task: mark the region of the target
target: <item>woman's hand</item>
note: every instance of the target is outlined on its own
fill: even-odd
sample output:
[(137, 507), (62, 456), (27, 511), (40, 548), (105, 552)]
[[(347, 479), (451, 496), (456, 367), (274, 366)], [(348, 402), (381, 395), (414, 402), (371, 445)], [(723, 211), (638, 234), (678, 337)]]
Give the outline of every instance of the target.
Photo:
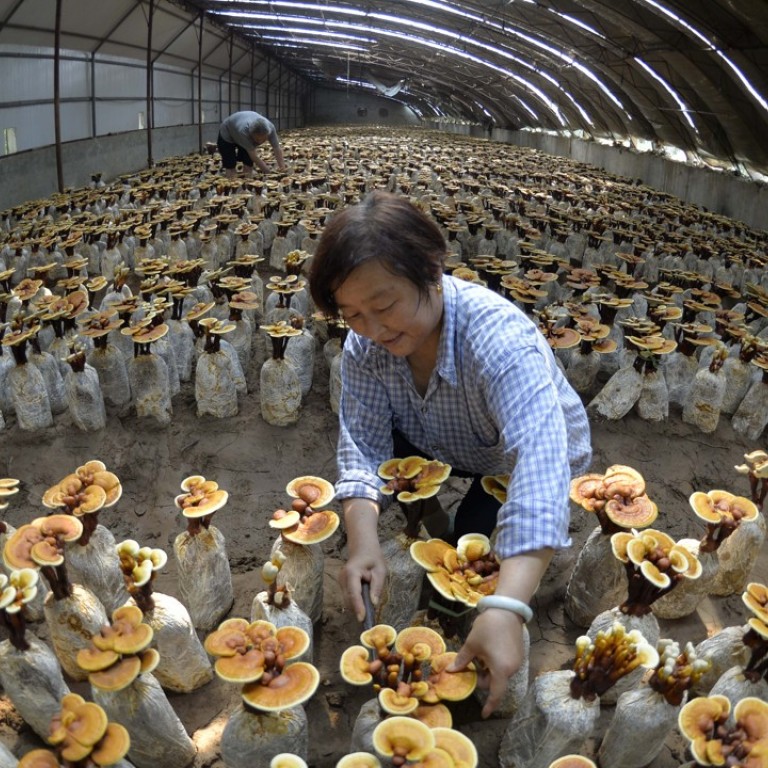
[(367, 581), (370, 585), (370, 595), (373, 606), (377, 605), (383, 588), (387, 570), (378, 539), (378, 504), (366, 498), (349, 498), (342, 502), (348, 545), (348, 559), (340, 574), (339, 582), (347, 604), (355, 613), (358, 620), (362, 622), (365, 617), (365, 608), (362, 595), (362, 584)]
[(447, 671), (462, 671), (470, 662), (475, 661), (478, 669), (478, 685), (489, 688), (489, 694), (482, 711), (482, 717), (488, 718), (500, 704), (505, 694), (509, 677), (516, 673), (524, 663), (523, 619), (518, 615), (510, 611), (491, 608), (478, 615), (465, 642)]
[(365, 608), (362, 595), (362, 585), (364, 581), (370, 584), (370, 595), (372, 604), (376, 606), (382, 591), (387, 571), (386, 564), (377, 541), (375, 548), (371, 546), (360, 552), (352, 554), (341, 571), (339, 580), (346, 602), (353, 611), (361, 623), (365, 617)]

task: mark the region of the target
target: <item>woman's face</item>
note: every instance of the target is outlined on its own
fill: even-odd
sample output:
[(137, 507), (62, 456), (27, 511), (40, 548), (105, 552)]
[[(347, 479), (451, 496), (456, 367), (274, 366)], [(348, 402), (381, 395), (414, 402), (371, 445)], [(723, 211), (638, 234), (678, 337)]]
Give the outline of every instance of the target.
[(428, 296), (422, 295), (414, 284), (406, 278), (394, 275), (377, 261), (370, 261), (354, 269), (333, 295), (344, 319), (353, 331), (376, 342), (395, 356), (406, 357), (431, 344), (436, 344), (441, 329), (443, 304), (441, 295), (434, 286), (430, 288)]

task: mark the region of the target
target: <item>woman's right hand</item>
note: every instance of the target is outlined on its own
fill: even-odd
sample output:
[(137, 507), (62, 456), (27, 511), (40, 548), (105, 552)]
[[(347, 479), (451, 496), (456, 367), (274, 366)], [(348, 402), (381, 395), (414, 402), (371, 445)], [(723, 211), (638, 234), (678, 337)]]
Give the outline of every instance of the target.
[(339, 581), (346, 603), (353, 611), (361, 623), (365, 617), (365, 609), (362, 593), (362, 585), (365, 581), (370, 584), (370, 595), (371, 601), (375, 607), (382, 592), (387, 571), (386, 565), (379, 542), (377, 529), (379, 505), (368, 499), (351, 498), (343, 500), (343, 506), (349, 553), (346, 565), (341, 569)]
[(386, 564), (380, 548), (377, 541), (376, 547), (370, 547), (361, 552), (351, 554), (340, 574), (340, 584), (347, 604), (354, 612), (357, 618), (361, 623), (365, 618), (365, 607), (362, 594), (362, 585), (365, 581), (370, 584), (370, 597), (373, 605), (377, 606), (384, 584), (387, 571)]

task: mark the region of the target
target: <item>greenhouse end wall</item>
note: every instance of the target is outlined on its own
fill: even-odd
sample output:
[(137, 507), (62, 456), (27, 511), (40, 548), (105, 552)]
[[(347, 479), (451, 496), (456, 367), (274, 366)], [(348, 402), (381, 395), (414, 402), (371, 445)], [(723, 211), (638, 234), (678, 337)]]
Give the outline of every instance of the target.
[[(64, 186), (77, 188), (87, 186), (93, 173), (101, 172), (107, 180), (119, 175), (143, 169), (148, 166), (147, 132), (139, 130), (64, 143), (62, 147)], [(26, 151), (0, 158), (0, 211), (28, 201), (49, 196), (57, 191), (57, 172), (54, 146)], [(155, 162), (169, 157), (194, 153), (199, 149), (198, 127), (194, 125), (154, 129), (152, 133), (152, 154)], [(218, 124), (203, 125), (203, 142), (216, 140)]]

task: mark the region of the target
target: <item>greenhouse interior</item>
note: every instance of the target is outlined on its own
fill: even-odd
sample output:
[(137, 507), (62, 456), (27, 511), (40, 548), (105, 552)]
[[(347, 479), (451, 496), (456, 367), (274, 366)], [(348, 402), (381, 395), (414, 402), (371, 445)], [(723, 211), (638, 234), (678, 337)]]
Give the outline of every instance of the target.
[(768, 557), (764, 503), (768, 486), (768, 6), (763, 0), (141, 0), (0, 0), (0, 768), (401, 768), (768, 768)]

